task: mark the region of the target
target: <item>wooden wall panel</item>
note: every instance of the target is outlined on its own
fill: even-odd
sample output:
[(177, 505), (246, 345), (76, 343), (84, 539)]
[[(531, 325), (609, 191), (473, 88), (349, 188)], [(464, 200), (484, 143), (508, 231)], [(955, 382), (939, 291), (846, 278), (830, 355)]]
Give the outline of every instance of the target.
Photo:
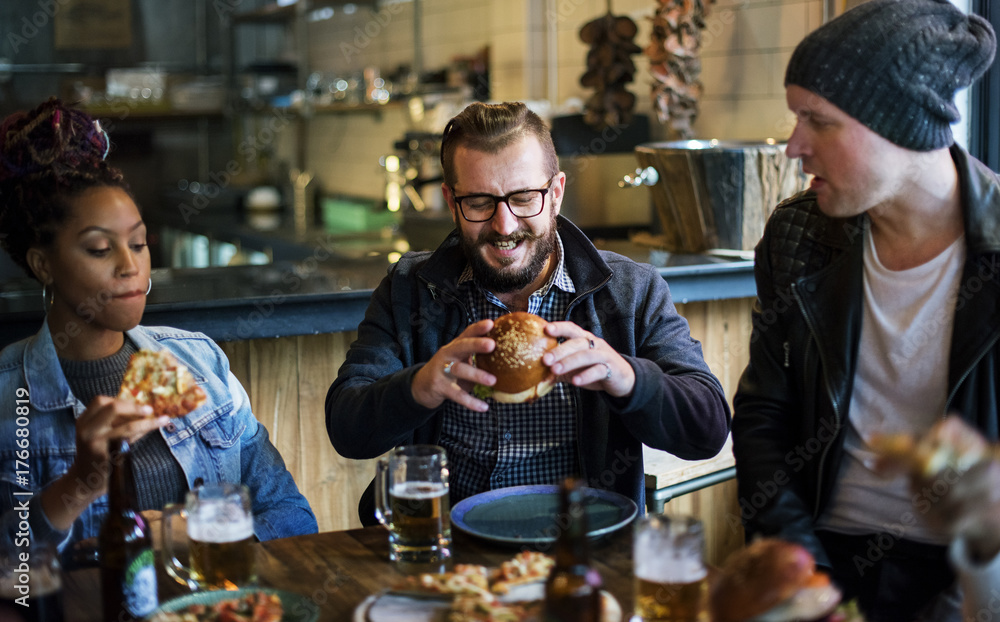
[(300, 419), (298, 381), (298, 345), (296, 336), (276, 339), (260, 339), (251, 341), (250, 376), (254, 390), (251, 401), (255, 415), (268, 429), (273, 443), (282, 450), (282, 454), (287, 464), (294, 465), (296, 472), (301, 472), (303, 439), (300, 435)]
[(352, 332), (222, 343), (221, 347), (230, 359), (231, 368), (248, 392), (255, 416), (266, 428), (300, 489), (310, 502), (321, 531), (339, 530), (360, 526), (356, 503), (374, 474), (374, 460), (347, 460), (336, 454), (326, 432), (324, 404), (326, 393), (356, 334)]
[[(256, 416), (266, 427), (300, 488), (316, 514), (321, 532), (358, 527), (357, 501), (374, 474), (374, 460), (348, 460), (337, 455), (330, 444), (326, 430), (324, 405), (326, 392), (357, 333), (353, 332), (222, 343), (234, 373), (247, 390)], [(750, 299), (677, 304), (678, 311), (688, 319), (693, 337), (701, 341), (706, 361), (720, 379), (730, 401), (746, 361), (749, 332)], [(727, 514), (738, 513), (734, 482), (728, 482), (672, 500), (667, 506), (667, 512), (694, 513), (706, 522), (709, 558), (714, 562), (742, 543), (742, 529), (735, 530), (725, 521)]]
[[(748, 361), (748, 350), (751, 324), (750, 313), (753, 299), (730, 300), (677, 304), (678, 312), (688, 320), (693, 337), (701, 341), (705, 359), (712, 371), (719, 378), (731, 406), (740, 376)], [(720, 564), (730, 553), (743, 546), (744, 532), (740, 521), (736, 482), (732, 480), (676, 498), (665, 505), (664, 513), (690, 514), (700, 518), (706, 527), (706, 556), (711, 563)]]
[(301, 473), (303, 489), (308, 490), (310, 502), (318, 518), (322, 515), (321, 530), (345, 529), (361, 526), (357, 511), (357, 501), (374, 475), (374, 460), (352, 460), (341, 457), (332, 447), (327, 433), (324, 408), (326, 395), (351, 342), (357, 337), (355, 332), (337, 334), (300, 337), (300, 380), (299, 387), (301, 404), (300, 421), (307, 460), (303, 463)]

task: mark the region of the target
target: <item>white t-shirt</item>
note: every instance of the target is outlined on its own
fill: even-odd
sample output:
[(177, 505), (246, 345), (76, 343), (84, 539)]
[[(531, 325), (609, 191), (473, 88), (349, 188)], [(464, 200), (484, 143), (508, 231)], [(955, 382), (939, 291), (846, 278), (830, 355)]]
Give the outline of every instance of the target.
[(845, 441), (845, 453), (831, 502), (817, 527), (854, 535), (877, 533), (933, 544), (947, 544), (946, 538), (926, 525), (925, 516), (934, 492), (911, 494), (906, 476), (886, 480), (874, 472), (876, 456), (868, 444), (873, 435), (900, 433), (921, 434), (945, 415), (949, 357), (956, 300), (965, 257), (964, 235), (927, 263), (906, 270), (892, 271), (881, 265), (869, 230), (865, 235), (863, 290), (864, 302), (859, 355), (850, 404)]

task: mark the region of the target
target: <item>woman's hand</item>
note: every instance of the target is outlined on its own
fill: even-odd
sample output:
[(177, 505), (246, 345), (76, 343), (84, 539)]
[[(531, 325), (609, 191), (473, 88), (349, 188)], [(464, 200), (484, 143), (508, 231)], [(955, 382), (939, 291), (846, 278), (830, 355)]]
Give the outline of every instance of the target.
[(152, 407), (140, 406), (133, 403), (104, 396), (96, 396), (84, 412), (76, 421), (76, 438), (77, 454), (73, 466), (78, 472), (78, 476), (82, 476), (91, 481), (95, 475), (103, 481), (102, 489), (106, 489), (106, 484), (109, 473), (108, 464), (108, 443), (114, 439), (123, 439), (132, 443), (151, 431), (162, 427), (169, 422), (169, 416), (153, 417)]
[(94, 500), (106, 493), (110, 473), (109, 454), (109, 442), (113, 439), (123, 439), (134, 442), (151, 431), (162, 427), (170, 421), (169, 416), (153, 417), (152, 408), (104, 396), (97, 396), (76, 421), (76, 457), (69, 470), (42, 493), (41, 502), (46, 516), (54, 528), (62, 530), (68, 529), (72, 524)]

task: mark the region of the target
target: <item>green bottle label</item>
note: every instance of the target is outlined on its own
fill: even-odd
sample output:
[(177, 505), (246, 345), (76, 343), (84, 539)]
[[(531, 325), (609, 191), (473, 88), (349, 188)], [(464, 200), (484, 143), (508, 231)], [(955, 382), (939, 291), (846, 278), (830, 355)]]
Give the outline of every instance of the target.
[(131, 560), (126, 570), (122, 589), (125, 609), (132, 615), (138, 617), (145, 616), (153, 612), (158, 606), (157, 582), (155, 568), (155, 557), (152, 549), (146, 549)]

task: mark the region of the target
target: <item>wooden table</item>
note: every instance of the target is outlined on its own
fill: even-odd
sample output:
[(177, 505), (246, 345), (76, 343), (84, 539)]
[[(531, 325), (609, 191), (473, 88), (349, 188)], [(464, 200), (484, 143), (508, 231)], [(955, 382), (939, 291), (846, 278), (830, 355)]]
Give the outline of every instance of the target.
[[(391, 585), (407, 574), (388, 559), (387, 531), (380, 527), (365, 528), (280, 539), (257, 544), (261, 585), (294, 592), (308, 597), (320, 607), (320, 621), (350, 621), (354, 610), (367, 596)], [(630, 526), (591, 543), (592, 558), (603, 578), (606, 590), (616, 597), (627, 617), (632, 607), (632, 559), (631, 548), (632, 530)], [(64, 600), (67, 622), (101, 622), (100, 586), (97, 568), (68, 572), (64, 581)], [(455, 531), (453, 549), (454, 562), (495, 566), (514, 555), (519, 549), (500, 546)], [(159, 579), (161, 601), (186, 593), (184, 589), (161, 572)]]

